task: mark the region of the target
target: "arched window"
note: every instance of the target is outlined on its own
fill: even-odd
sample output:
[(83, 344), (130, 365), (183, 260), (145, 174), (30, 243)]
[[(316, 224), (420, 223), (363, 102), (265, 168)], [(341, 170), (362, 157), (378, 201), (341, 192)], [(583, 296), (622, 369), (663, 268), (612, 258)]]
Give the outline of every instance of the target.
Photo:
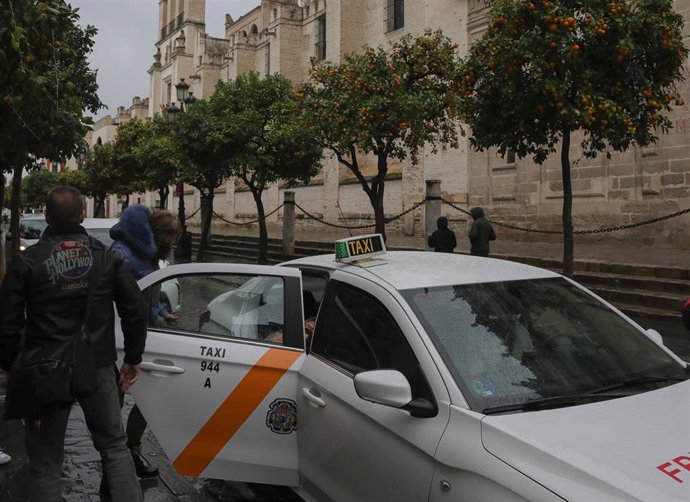
[(251, 26), (249, 38), (250, 38), (250, 43), (257, 43), (258, 39), (258, 29), (256, 25), (255, 24)]

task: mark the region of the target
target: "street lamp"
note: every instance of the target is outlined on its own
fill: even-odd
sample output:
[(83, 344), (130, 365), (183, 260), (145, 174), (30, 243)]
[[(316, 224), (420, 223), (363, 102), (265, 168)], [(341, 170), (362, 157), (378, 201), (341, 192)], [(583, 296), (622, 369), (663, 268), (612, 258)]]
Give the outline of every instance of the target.
[[(180, 78), (180, 81), (175, 85), (176, 91), (177, 102), (179, 102), (179, 108), (174, 101), (166, 107), (168, 122), (173, 126), (179, 114), (185, 112), (185, 105), (188, 106), (194, 103), (197, 99), (189, 89), (190, 85), (186, 82), (184, 78)], [(180, 182), (176, 187), (176, 192), (179, 198), (178, 209), (178, 218), (183, 234), (186, 230), (185, 217), (184, 188), (184, 183)]]
[(190, 85), (186, 83), (184, 78), (180, 78), (180, 81), (175, 85), (176, 91), (177, 101), (182, 103), (187, 97)]
[(167, 106), (166, 110), (169, 123), (173, 124), (175, 121), (177, 116), (182, 110), (181, 108), (177, 107), (175, 103), (174, 102)]

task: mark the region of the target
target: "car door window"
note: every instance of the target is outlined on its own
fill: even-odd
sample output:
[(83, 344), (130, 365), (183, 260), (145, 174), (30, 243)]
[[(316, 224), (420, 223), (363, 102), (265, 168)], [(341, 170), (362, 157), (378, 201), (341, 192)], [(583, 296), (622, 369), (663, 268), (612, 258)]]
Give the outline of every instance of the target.
[[(196, 274), (179, 276), (151, 286), (145, 290), (150, 312), (149, 321), (150, 328), (194, 333), (198, 334), (282, 344), (282, 337), (270, 336), (283, 329), (285, 307), (284, 303), (285, 291), (283, 278), (270, 276), (222, 274)], [(176, 305), (175, 314), (176, 319), (166, 320), (166, 312), (170, 310), (170, 305)], [(175, 294), (177, 289), (178, 299), (168, 297)], [(161, 298), (167, 298), (167, 302), (161, 302)]]
[(421, 375), (418, 362), (408, 342), (395, 321), (386, 308), (370, 294), (347, 284), (333, 281), (335, 292), (329, 303), (325, 322), (320, 322), (325, 317), (320, 313), (320, 321), (317, 325), (312, 344), (312, 352), (321, 356), (352, 374), (362, 371), (377, 369), (395, 369), (404, 374), (410, 383), (413, 390), (426, 386)]

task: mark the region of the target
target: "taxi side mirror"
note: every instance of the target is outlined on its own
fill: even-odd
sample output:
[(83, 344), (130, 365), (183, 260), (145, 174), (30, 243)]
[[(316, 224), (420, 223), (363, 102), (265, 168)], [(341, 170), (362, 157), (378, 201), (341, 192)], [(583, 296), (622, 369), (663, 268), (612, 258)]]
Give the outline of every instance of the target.
[(428, 418), (436, 416), (437, 410), (435, 404), (423, 397), (413, 398), (411, 387), (406, 377), (400, 371), (388, 369), (389, 370), (374, 370), (358, 373), (354, 378), (354, 386), (359, 397), (368, 401), (407, 411), (415, 418)]
[(355, 389), (360, 398), (375, 403), (397, 408), (401, 408), (408, 404), (412, 399), (412, 391), (409, 383), (403, 374), (396, 370), (372, 370), (359, 373), (354, 376), (354, 383)]

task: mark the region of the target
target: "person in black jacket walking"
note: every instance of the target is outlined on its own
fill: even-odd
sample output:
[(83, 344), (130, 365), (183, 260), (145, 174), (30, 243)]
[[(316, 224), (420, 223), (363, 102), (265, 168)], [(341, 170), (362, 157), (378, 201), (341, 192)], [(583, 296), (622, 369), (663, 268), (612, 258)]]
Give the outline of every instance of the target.
[(488, 257), (490, 250), (489, 242), (496, 239), (496, 234), (491, 224), (485, 218), (484, 210), (480, 207), (474, 207), (469, 211), (474, 220), (468, 235), (471, 245), (471, 255)]
[(452, 253), (457, 244), (454, 232), (448, 229), (448, 219), (442, 216), (437, 219), (437, 229), (428, 238), (428, 246), (434, 248), (434, 252), (441, 252)]
[[(67, 340), (79, 334), (84, 320), (90, 281), (95, 281), (93, 305), (87, 326), (95, 358), (97, 387), (95, 393), (77, 397), (96, 448), (101, 455), (103, 467), (112, 483), (112, 501), (117, 502), (135, 502), (144, 500), (122, 426), (118, 388), (125, 392), (137, 381), (146, 338), (147, 314), (143, 295), (123, 260), (97, 240), (89, 237), (81, 224), (85, 215), (81, 193), (72, 187), (62, 186), (48, 192), (46, 218), (48, 226), (39, 242), (13, 258), (0, 291), (0, 368), (10, 370), (21, 349), (25, 351), (42, 348), (60, 340)], [(71, 406), (67, 405), (38, 418), (26, 421), (26, 443), (29, 460), (30, 502), (62, 502), (61, 474), (64, 455), (64, 438)], [(124, 338), (124, 361), (117, 381), (114, 377), (116, 360), (113, 301), (117, 307)], [(26, 332), (22, 349), (20, 339), (25, 326)], [(90, 272), (97, 262), (94, 277)]]

